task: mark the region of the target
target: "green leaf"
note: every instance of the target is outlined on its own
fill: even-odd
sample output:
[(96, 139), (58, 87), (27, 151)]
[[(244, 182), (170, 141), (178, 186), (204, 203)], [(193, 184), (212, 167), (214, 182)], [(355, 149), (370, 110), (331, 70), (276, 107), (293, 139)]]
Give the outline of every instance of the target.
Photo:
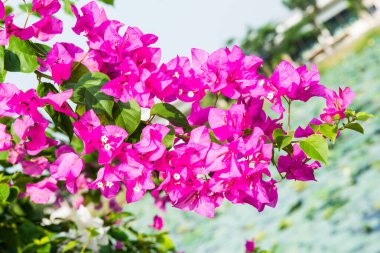
[(358, 132), (364, 134), (364, 130), (362, 126), (358, 123), (351, 123), (346, 125), (345, 124), (345, 128), (347, 128)]
[(113, 111), (113, 118), (115, 122), (116, 125), (121, 127), (127, 130), (128, 134), (131, 135), (137, 128), (140, 123), (141, 119), (141, 109), (139, 105), (136, 101), (132, 99), (126, 103), (119, 102), (114, 104)]
[(0, 46), (0, 83), (4, 82), (5, 78), (6, 72), (4, 68), (5, 67), (4, 65), (5, 51), (4, 46)]
[(182, 127), (187, 132), (191, 130), (191, 128), (187, 120), (186, 116), (175, 107), (173, 105), (165, 103), (159, 103), (154, 105), (151, 109), (150, 114), (153, 115), (157, 115), (167, 120), (172, 124), (175, 126)]
[(140, 123), (137, 128), (133, 133), (133, 134), (128, 137), (127, 142), (130, 143), (134, 144), (135, 143), (139, 141), (140, 141), (141, 137), (142, 130), (147, 126), (147, 124), (143, 122), (140, 122)]
[(314, 133), (318, 133), (320, 130), (320, 125), (312, 124), (310, 124), (310, 126), (314, 132)]
[(6, 151), (1, 151), (0, 154), (0, 161), (7, 160), (7, 159), (9, 156), (9, 151), (8, 150)]
[(73, 16), (74, 15), (71, 8), (71, 4), (75, 4), (73, 2), (68, 0), (64, 0), (64, 6), (63, 8), (66, 14)]
[(100, 1), (109, 5), (114, 5), (114, 0), (100, 0)]
[(358, 112), (356, 115), (356, 119), (361, 121), (365, 121), (369, 119), (374, 117), (374, 115), (372, 114), (368, 114), (364, 112)]
[(110, 236), (119, 241), (124, 241), (128, 239), (128, 237), (125, 232), (120, 229), (113, 227), (112, 227), (109, 232)]
[(273, 139), (275, 139), (280, 136), (284, 136), (285, 135), (283, 131), (279, 128), (278, 128), (274, 130), (273, 135)]
[(303, 151), (311, 158), (322, 162), (327, 165), (328, 159), (328, 146), (327, 142), (321, 135), (315, 134), (310, 136), (305, 140), (300, 142), (300, 146)]
[(175, 249), (173, 241), (172, 241), (168, 235), (164, 234), (159, 234), (157, 237), (157, 243), (159, 244), (159, 248), (165, 252), (171, 251)]
[(114, 104), (114, 99), (111, 97), (105, 94), (100, 90), (106, 82), (110, 81), (109, 80), (108, 76), (99, 72), (94, 73), (88, 73), (81, 77), (78, 82), (74, 89), (74, 93), (72, 97), (72, 101), (78, 104), (86, 105), (86, 111), (93, 109), (96, 114), (100, 115), (104, 114), (111, 118), (112, 118), (112, 111)]
[(78, 242), (76, 241), (71, 241), (67, 243), (63, 249), (62, 253), (63, 251), (63, 253), (69, 251), (73, 249), (77, 246)]
[(333, 144), (335, 143), (335, 140), (337, 136), (338, 131), (338, 127), (335, 125), (323, 124), (319, 126), (319, 131), (326, 137), (330, 139)]
[(273, 132), (273, 136), (274, 140), (277, 145), (279, 150), (282, 149), (283, 149), (290, 144), (291, 144), (294, 134), (294, 132), (291, 132), (287, 135), (286, 136), (282, 130), (278, 128)]
[(16, 200), (19, 194), (19, 188), (15, 186), (11, 186), (13, 187), (10, 187), (10, 193), (7, 199), (8, 202), (12, 202)]
[(0, 186), (0, 202), (6, 201), (10, 194), (10, 189), (8, 185), (9, 184), (1, 183)]
[(168, 150), (173, 147), (174, 143), (175, 135), (175, 131), (174, 127), (169, 125), (170, 126), (166, 126), (170, 128), (170, 130), (168, 134), (163, 138), (162, 142), (166, 147)]
[(14, 36), (11, 36), (9, 42), (9, 46), (7, 50), (5, 50), (5, 69), (12, 72), (19, 72), (30, 73), (34, 72), (37, 68), (39, 64), (38, 65), (37, 57), (34, 50), (30, 47), (28, 43)]

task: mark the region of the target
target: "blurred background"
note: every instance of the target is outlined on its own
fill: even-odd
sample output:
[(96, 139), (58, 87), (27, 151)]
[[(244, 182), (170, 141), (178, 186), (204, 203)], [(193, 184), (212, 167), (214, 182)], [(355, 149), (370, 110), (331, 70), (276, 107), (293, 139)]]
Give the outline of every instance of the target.
[[(262, 248), (278, 253), (330, 252), (345, 253), (380, 253), (380, 119), (379, 115), (380, 106), (380, 0), (201, 0), (114, 0), (114, 6), (105, 5), (108, 17), (119, 20), (130, 26), (137, 26), (147, 33), (153, 33), (159, 36), (158, 46), (162, 48), (162, 59), (166, 62), (177, 55), (189, 56), (191, 47), (200, 48), (210, 52), (222, 47), (239, 44), (247, 54), (257, 54), (265, 60), (264, 72), (270, 73), (281, 58), (291, 61), (296, 65), (316, 63), (321, 72), (321, 83), (330, 88), (349, 86), (355, 91), (356, 97), (352, 109), (365, 111), (378, 116), (364, 124), (365, 136), (354, 132), (344, 132), (330, 154), (330, 164), (316, 173), (317, 182), (283, 182), (278, 185), (279, 201), (275, 209), (266, 209), (260, 214), (252, 206), (232, 205), (225, 202), (217, 212), (216, 219), (207, 219), (194, 213), (186, 213), (168, 206), (166, 214), (153, 207), (153, 199), (147, 195), (143, 201), (125, 206), (125, 210), (132, 210), (139, 218), (135, 224), (138, 230), (147, 230), (155, 213), (163, 216), (165, 223), (164, 229), (168, 230), (178, 250), (190, 253), (221, 253), (244, 252), (244, 241), (253, 239)], [(294, 115), (300, 124), (305, 124), (319, 115), (323, 105), (317, 99), (310, 103), (312, 107), (308, 108), (294, 106)], [(64, 33), (66, 37), (56, 39), (70, 41), (69, 26)], [(73, 24), (74, 20), (67, 16), (65, 22)], [(88, 1), (77, 1), (79, 6)], [(13, 82), (11, 74), (6, 80)], [(25, 88), (33, 84), (25, 82)], [(80, 47), (82, 42), (76, 42)]]

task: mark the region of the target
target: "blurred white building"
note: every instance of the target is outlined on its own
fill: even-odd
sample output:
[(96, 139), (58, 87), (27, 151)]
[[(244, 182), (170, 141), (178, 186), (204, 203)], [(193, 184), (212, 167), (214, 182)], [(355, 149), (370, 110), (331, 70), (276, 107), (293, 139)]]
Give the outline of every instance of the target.
[[(319, 0), (316, 16), (316, 25), (323, 30), (315, 36), (312, 35), (298, 42), (299, 54), (304, 61), (319, 61), (334, 51), (334, 49), (350, 42), (375, 27), (380, 25), (380, 0), (363, 0), (364, 8), (358, 15), (351, 9), (347, 0)], [(301, 22), (305, 17), (313, 12), (313, 6), (305, 12), (294, 11), (290, 17), (280, 24), (277, 28), (277, 33), (282, 34)], [(301, 28), (305, 32), (310, 31), (315, 27), (310, 23)], [(280, 42), (282, 39), (280, 34), (278, 41)]]

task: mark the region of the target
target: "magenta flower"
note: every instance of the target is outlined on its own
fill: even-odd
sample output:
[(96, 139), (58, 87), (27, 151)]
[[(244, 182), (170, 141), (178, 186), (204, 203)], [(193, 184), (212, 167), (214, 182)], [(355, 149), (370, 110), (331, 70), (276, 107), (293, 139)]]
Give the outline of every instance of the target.
[(35, 35), (34, 28), (31, 26), (25, 28), (21, 28), (17, 26), (13, 23), (14, 15), (10, 15), (5, 18), (5, 31), (4, 29), (1, 35), (1, 45), (6, 45), (8, 44), (8, 40), (11, 35), (13, 35), (21, 39), (22, 40), (27, 40), (31, 38)]
[(58, 189), (56, 180), (52, 178), (46, 178), (41, 181), (37, 183), (33, 184), (27, 184), (26, 187), (26, 195), (29, 196), (31, 201), (38, 204), (46, 204), (51, 201), (52, 198), (54, 197), (55, 193)]
[(62, 33), (63, 29), (63, 22), (60, 20), (51, 16), (46, 16), (39, 21), (33, 24), (32, 26), (34, 30), (34, 36), (38, 39), (42, 41), (48, 41), (52, 39), (55, 35), (60, 34)]
[(51, 70), (53, 80), (58, 84), (62, 84), (62, 81), (70, 79), (71, 73), (71, 69), (74, 61), (79, 62), (83, 57), (83, 50), (73, 44), (69, 43), (55, 43), (53, 47), (47, 56), (45, 60), (38, 59), (42, 64), (40, 67), (41, 70)]
[(307, 137), (314, 134), (315, 133), (313, 129), (309, 126), (312, 124), (317, 125), (321, 125), (322, 123), (321, 121), (315, 118), (313, 118), (305, 128), (304, 130), (302, 127), (298, 127), (295, 132), (294, 137), (298, 138)]
[(6, 125), (0, 123), (0, 151), (4, 151), (9, 149), (11, 148), (13, 143), (12, 142), (12, 135), (8, 134), (6, 131)]
[(84, 149), (82, 153), (84, 156), (84, 154), (88, 154), (94, 151), (95, 149), (93, 135), (94, 137), (93, 133), (96, 128), (101, 126), (100, 120), (94, 112), (93, 110), (88, 111), (82, 115), (79, 121), (73, 123), (74, 131), (75, 134), (83, 141), (84, 145)]
[(108, 198), (112, 198), (115, 197), (120, 190), (120, 183), (121, 179), (117, 176), (114, 173), (114, 169), (110, 167), (111, 166), (107, 164), (106, 166), (102, 168), (98, 171), (96, 180), (89, 184), (89, 188), (92, 189), (99, 189), (104, 197)]
[(0, 83), (0, 116), (14, 116), (14, 113), (11, 109), (11, 105), (8, 105), (8, 102), (16, 95), (21, 91), (14, 85), (9, 83)]
[(307, 164), (308, 160), (309, 160), (306, 154), (301, 149), (298, 144), (294, 144), (293, 147), (294, 151), (292, 156), (287, 155), (285, 156), (280, 156), (278, 162), (278, 168), (281, 173), (286, 173), (286, 178), (291, 179), (303, 181), (315, 180), (314, 174), (314, 170), (320, 167), (320, 163), (316, 161), (310, 164)]
[(169, 133), (170, 129), (164, 125), (158, 124), (153, 124), (144, 128), (142, 132), (142, 136), (141, 140), (134, 145), (134, 147), (140, 154), (144, 154), (144, 158), (148, 161), (155, 161), (162, 157), (166, 151), (166, 147), (162, 142), (163, 138)]
[(154, 228), (154, 229), (159, 231), (162, 230), (162, 229), (164, 225), (162, 217), (161, 217), (157, 215), (156, 214), (153, 218), (153, 224), (148, 226), (153, 228)]
[(34, 157), (36, 158), (32, 158), (29, 160), (25, 160), (21, 162), (21, 163), (23, 170), (24, 173), (34, 177), (37, 177), (41, 175), (45, 170), (49, 169), (50, 164), (46, 157)]
[(242, 133), (242, 124), (245, 111), (244, 105), (240, 104), (240, 105), (233, 104), (229, 110), (225, 110), (214, 108), (210, 109), (208, 120), (211, 128), (214, 132), (215, 136), (221, 141), (229, 140), (238, 138)]
[(6, 13), (4, 4), (1, 0), (0, 5), (0, 19), (4, 19)]
[(58, 0), (33, 0), (33, 5), (32, 10), (33, 12), (37, 12), (39, 14), (43, 17), (48, 16), (50, 16), (58, 12), (61, 7), (61, 6)]
[(62, 181), (66, 181), (66, 187), (69, 192), (73, 194), (77, 192), (76, 178), (80, 175), (81, 172), (84, 167), (84, 160), (75, 153), (71, 152), (67, 153), (63, 153), (51, 164), (50, 168), (51, 176), (56, 179)]
[(66, 101), (72, 97), (73, 91), (74, 90), (70, 89), (60, 93), (56, 93), (50, 92), (41, 100), (48, 104), (52, 106), (56, 111), (61, 112), (67, 115), (67, 116), (77, 118), (78, 116), (72, 111), (70, 107)]
[(99, 154), (98, 161), (100, 164), (104, 164), (109, 163), (112, 159), (118, 155), (122, 147), (123, 140), (128, 137), (128, 133), (122, 128), (115, 126), (108, 125), (108, 126), (96, 128), (92, 133), (92, 138), (94, 147), (98, 150)]
[(255, 248), (255, 245), (253, 240), (249, 240), (251, 241), (246, 241), (245, 246), (246, 253), (253, 253)]
[(325, 93), (326, 102), (327, 108), (324, 109), (325, 113), (321, 114), (320, 116), (322, 120), (323, 121), (330, 124), (334, 122), (337, 119), (343, 119), (345, 116), (345, 111), (347, 108), (351, 103), (355, 96), (355, 95), (348, 86), (343, 91), (340, 87), (339, 90), (339, 95), (334, 91), (326, 88)]

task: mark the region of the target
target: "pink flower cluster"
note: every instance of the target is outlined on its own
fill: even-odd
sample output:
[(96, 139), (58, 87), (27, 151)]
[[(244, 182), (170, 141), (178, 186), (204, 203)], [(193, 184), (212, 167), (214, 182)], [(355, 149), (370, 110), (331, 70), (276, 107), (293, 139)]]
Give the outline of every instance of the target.
[[(92, 1), (79, 9), (72, 7), (77, 20), (72, 31), (87, 38), (88, 52), (70, 43), (55, 43), (45, 59), (40, 59), (40, 71), (49, 71), (55, 83), (60, 85), (71, 76), (74, 63), (81, 62), (92, 72), (101, 72), (109, 76), (110, 80), (100, 90), (123, 104), (133, 99), (142, 107), (150, 108), (158, 101), (167, 102), (180, 101), (191, 104), (191, 111), (188, 117), (191, 131), (175, 126), (174, 147), (168, 148), (162, 143), (173, 127), (159, 123), (149, 123), (142, 131), (140, 140), (136, 143), (126, 142), (129, 136), (127, 130), (115, 125), (102, 125), (98, 115), (90, 109), (80, 117), (70, 109), (68, 103), (74, 92), (70, 89), (56, 94), (50, 93), (43, 97), (38, 97), (34, 89), (23, 92), (12, 84), (0, 83), (0, 116), (14, 119), (12, 127), (19, 141), (14, 140), (5, 125), (0, 124), (0, 151), (9, 150), (9, 162), (13, 164), (21, 163), (25, 174), (41, 178), (40, 182), (28, 185), (26, 192), (35, 203), (46, 203), (58, 192), (57, 181), (64, 181), (69, 192), (73, 194), (80, 190), (98, 190), (107, 198), (113, 198), (125, 187), (127, 203), (140, 200), (149, 190), (161, 207), (169, 202), (175, 207), (187, 211), (191, 210), (208, 217), (213, 217), (216, 208), (226, 199), (233, 203), (249, 204), (261, 211), (267, 206), (274, 207), (278, 197), (276, 183), (269, 166), (274, 159), (273, 130), (283, 128), (284, 100), (306, 102), (313, 97), (325, 98), (327, 107), (320, 119), (328, 124), (344, 118), (344, 112), (354, 96), (348, 87), (338, 94), (321, 85), (318, 71), (314, 65), (310, 70), (305, 66), (296, 68), (286, 61), (281, 62), (269, 78), (261, 74), (259, 70), (263, 62), (259, 57), (245, 55), (239, 47), (220, 49), (210, 54), (200, 49), (192, 49), (191, 59), (178, 56), (166, 63), (160, 63), (160, 48), (152, 46), (158, 39), (155, 35), (142, 33), (137, 27), (127, 27), (123, 35), (118, 31), (124, 24), (107, 18), (105, 11)], [(0, 31), (1, 43), (6, 46), (9, 36), (13, 35), (24, 40), (34, 37), (45, 42), (62, 31), (62, 22), (50, 15), (60, 9), (59, 0), (33, 1), (33, 10), (39, 13), (43, 19), (29, 27), (20, 28), (13, 24), (13, 16), (6, 17), (4, 30)], [(46, 132), (50, 122), (39, 112), (46, 104), (73, 119), (74, 134), (83, 141), (84, 147), (82, 154), (78, 154), (70, 147), (49, 137)], [(304, 180), (315, 180), (313, 171), (321, 166), (317, 161), (311, 161), (297, 144), (293, 144), (294, 154), (281, 155), (278, 160), (278, 169), (287, 179)], [(223, 96), (235, 101), (229, 109), (221, 109), (214, 106), (202, 108), (201, 101), (207, 93)], [(87, 166), (82, 156), (97, 154), (97, 178), (88, 178), (88, 170), (93, 170), (94, 166)], [(50, 147), (55, 147), (55, 159), (52, 163), (40, 153)], [(271, 119), (264, 110), (264, 103), (269, 104), (278, 117)], [(307, 137), (315, 132), (298, 128), (299, 137)]]

